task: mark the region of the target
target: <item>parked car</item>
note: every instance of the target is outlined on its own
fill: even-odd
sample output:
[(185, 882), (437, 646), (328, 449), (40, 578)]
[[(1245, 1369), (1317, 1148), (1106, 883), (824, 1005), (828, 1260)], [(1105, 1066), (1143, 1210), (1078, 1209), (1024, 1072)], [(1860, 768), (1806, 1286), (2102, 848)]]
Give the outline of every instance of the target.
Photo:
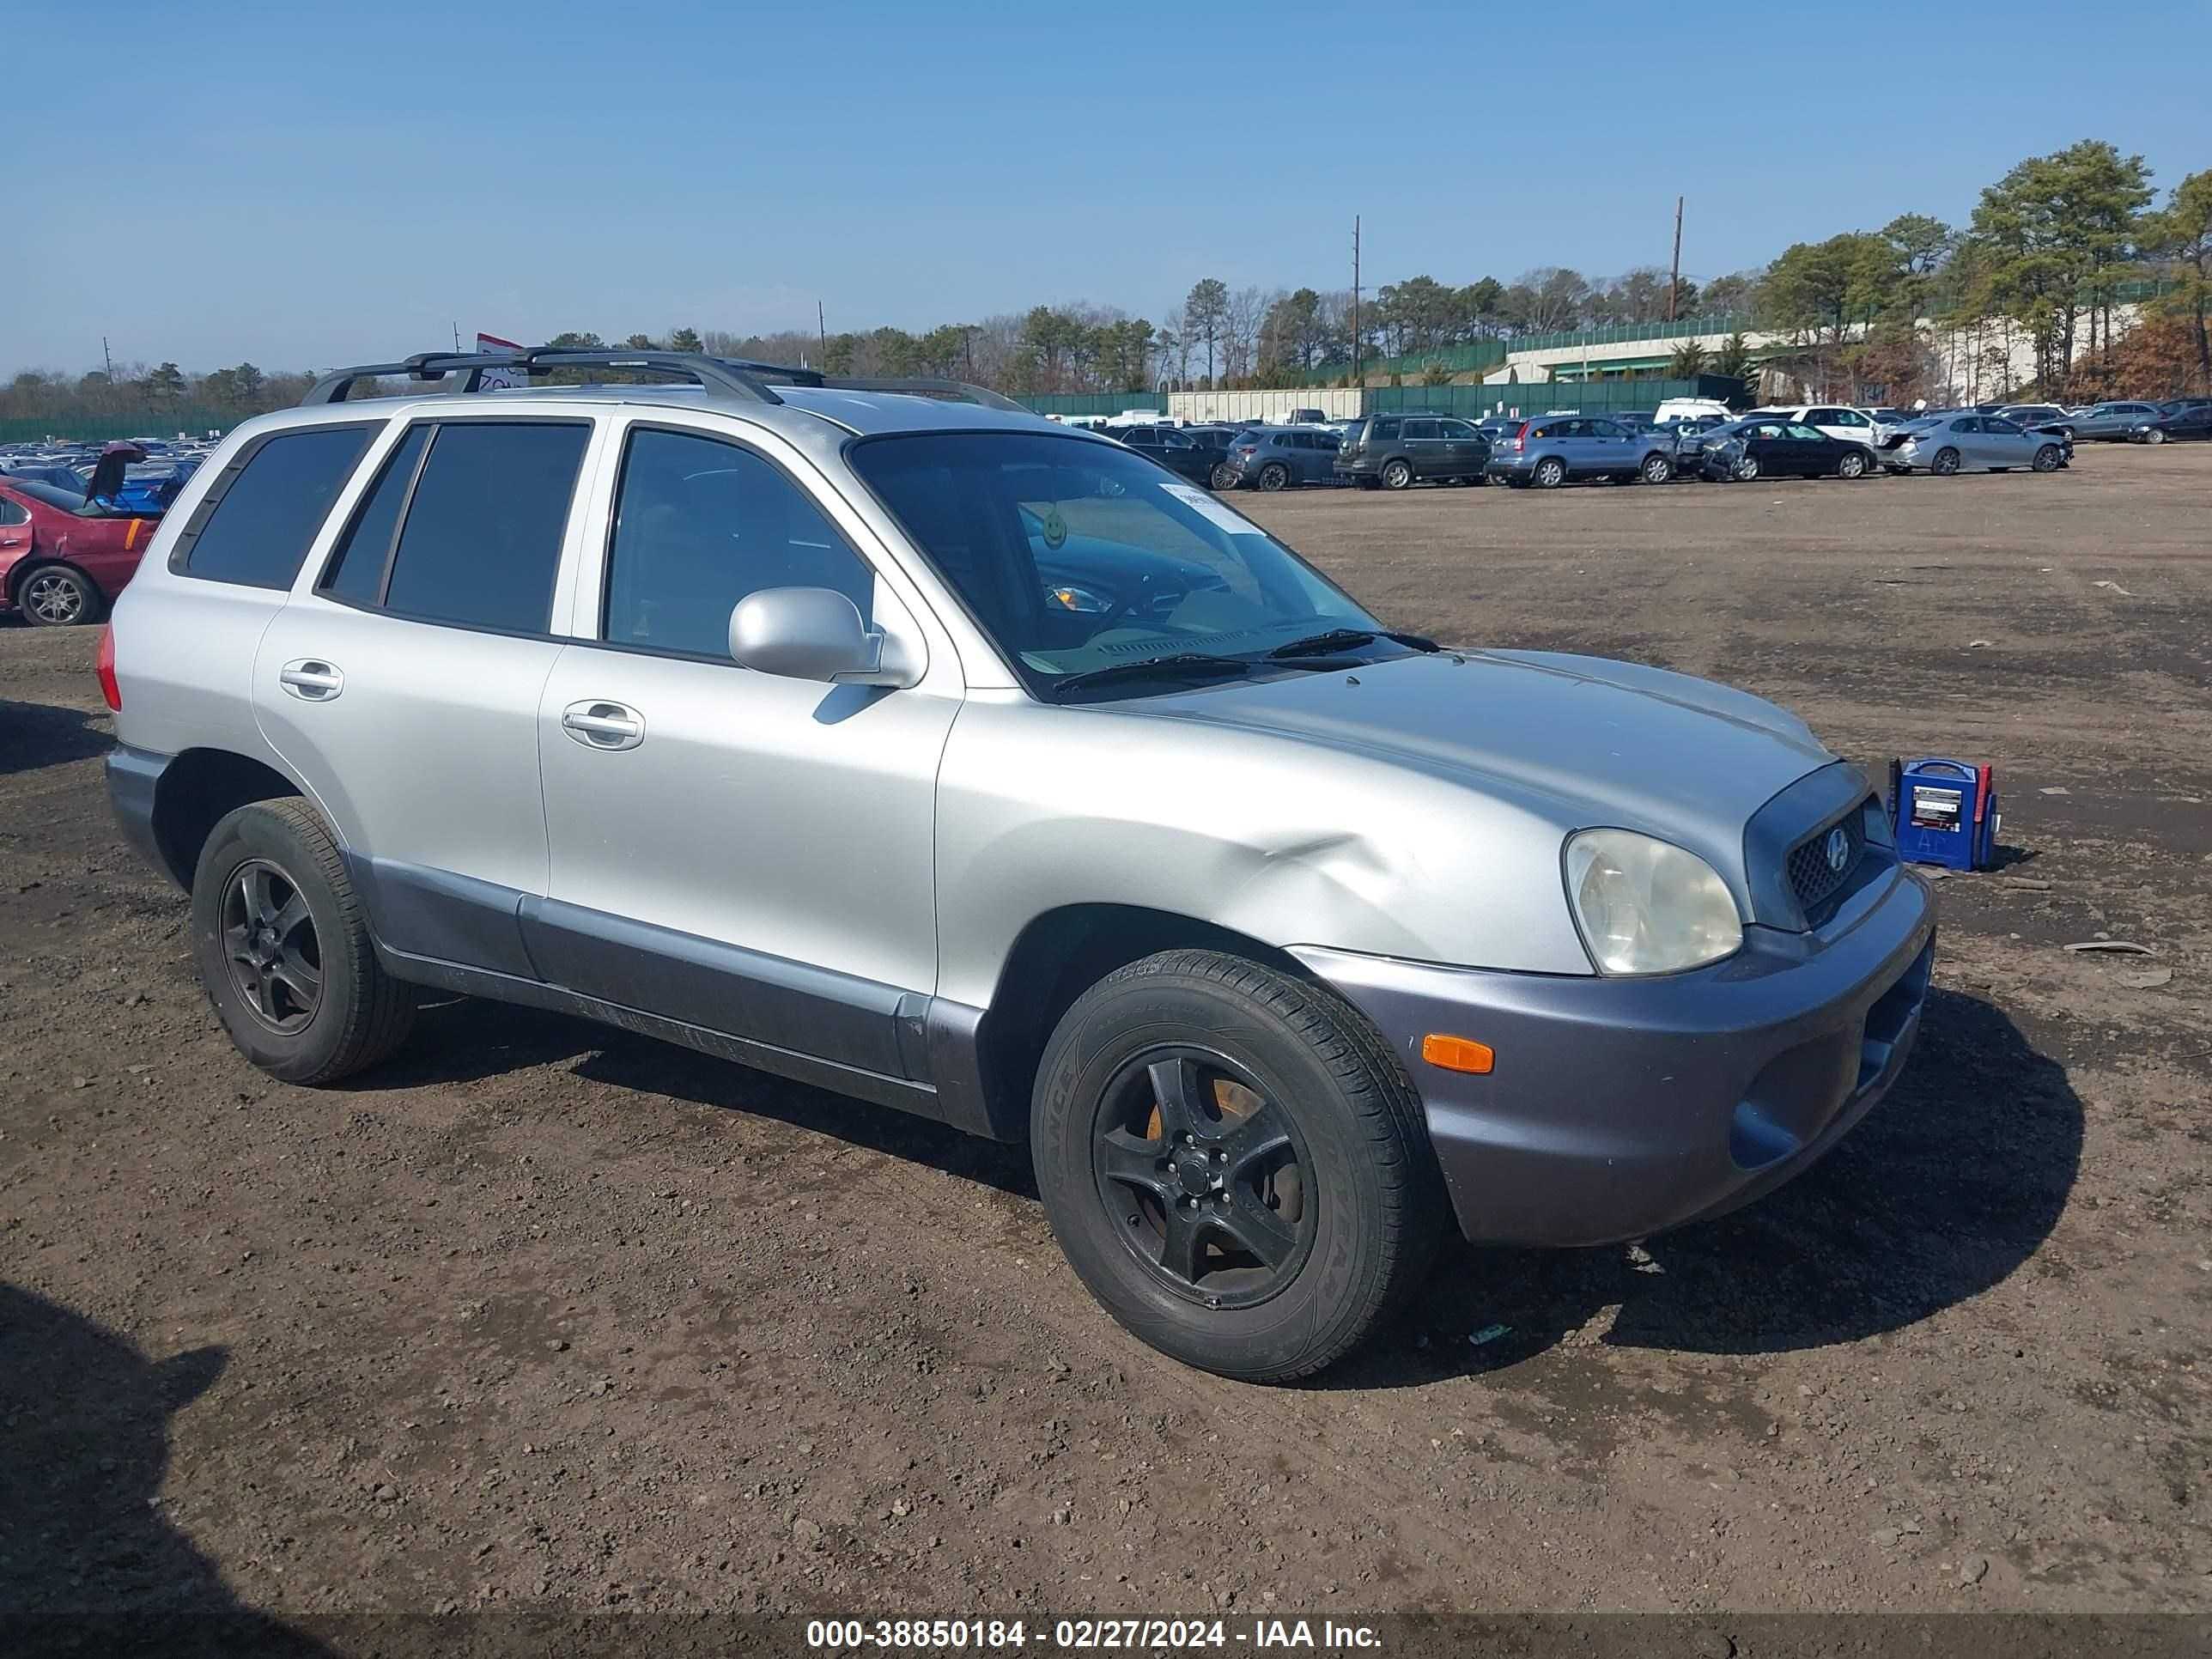
[(2156, 404), (2146, 402), (2099, 402), (2077, 413), (2073, 418), (2074, 435), (2077, 441), (2130, 441), (2137, 425), (2154, 421), (2160, 411)]
[(1734, 414), (1724, 402), (1710, 398), (1686, 398), (1662, 400), (1654, 415), (1655, 423), (1662, 426), (1686, 418), (1711, 418), (1723, 420), (1735, 418)]
[(1703, 476), (1704, 441), (1711, 434), (1732, 423), (1727, 417), (1692, 416), (1674, 422), (1656, 429), (1673, 444), (1671, 457), (1675, 477), (1696, 479)]
[(1313, 425), (1319, 426), (1330, 424), (1330, 418), (1323, 410), (1317, 408), (1298, 408), (1291, 410), (1278, 424), (1287, 426)]
[(2073, 416), (2063, 407), (2050, 404), (2008, 404), (1996, 411), (1999, 416), (2027, 428), (2048, 430), (2072, 439), (2077, 435), (2076, 423)]
[(1170, 426), (1126, 426), (1114, 429), (1109, 435), (1148, 455), (1176, 473), (1202, 485), (1210, 485), (1215, 468), (1226, 459), (1226, 447), (1200, 442), (1189, 434)]
[(1918, 420), (1887, 441), (1879, 453), (1881, 465), (1894, 474), (1925, 471), (1942, 477), (1969, 471), (2004, 471), (2020, 467), (2048, 473), (2066, 465), (2070, 457), (2070, 443), (2058, 434), (2028, 430), (1995, 415), (1958, 413)]
[(1212, 480), (1217, 490), (1252, 487), (1272, 491), (1297, 484), (1334, 482), (1333, 465), (1340, 445), (1334, 434), (1310, 428), (1268, 427), (1246, 430), (1232, 441), (1224, 460), (1215, 467)]
[(81, 470), (58, 461), (44, 461), (12, 465), (0, 470), (0, 479), (22, 479), (81, 495), (85, 492), (89, 478), (88, 470)]
[(2161, 405), (2154, 416), (2139, 422), (2129, 434), (2132, 441), (2154, 445), (2171, 441), (2212, 439), (2212, 402), (2192, 401)]
[(1674, 440), (1664, 428), (1638, 434), (1601, 416), (1543, 416), (1523, 422), (1515, 434), (1492, 451), (1486, 467), (1489, 477), (1518, 487), (1556, 488), (1575, 480), (1611, 479), (1664, 483), (1673, 477)]
[(1711, 429), (1700, 441), (1700, 465), (1703, 477), (1717, 481), (1747, 482), (1764, 477), (1863, 477), (1875, 469), (1874, 453), (1863, 442), (1837, 438), (1803, 422), (1769, 417), (1749, 417)]
[(1791, 406), (1772, 410), (1757, 411), (1745, 418), (1763, 417), (1807, 425), (1838, 441), (1856, 444), (1866, 451), (1870, 465), (1879, 441), (1877, 422), (1872, 416), (1854, 407), (1828, 404)]
[(1395, 413), (1370, 416), (1353, 422), (1334, 459), (1334, 476), (1368, 489), (1404, 489), (1421, 481), (1482, 483), (1491, 446), (1472, 422), (1456, 417)]
[[(661, 353), (646, 357), (702, 388), (630, 385), (342, 400), (359, 369), (325, 377), (309, 406), (246, 422), (186, 489), (102, 641), (100, 679), (119, 739), (105, 761), (116, 815), (133, 844), (190, 893), (189, 945), (217, 1021), (249, 1060), (284, 1083), (326, 1085), (378, 1063), (404, 1042), (421, 986), (594, 1018), (1029, 1148), (1047, 1218), (1083, 1282), (1141, 1340), (1226, 1376), (1279, 1382), (1327, 1366), (1420, 1288), (1445, 1220), (1484, 1241), (1566, 1246), (1635, 1239), (1753, 1200), (1816, 1162), (1878, 1103), (1906, 1063), (1930, 983), (1936, 925), (1929, 889), (1899, 860), (1877, 790), (1789, 713), (1748, 694), (1664, 671), (1550, 653), (1448, 651), (1386, 625), (1255, 524), (1116, 444), (1002, 407)], [(1163, 612), (1143, 591), (1086, 612), (1047, 603), (1036, 558), (1080, 541), (1209, 568), (1221, 580)], [(639, 364), (641, 353), (532, 354), (537, 367)]]
[(156, 523), (146, 515), (104, 514), (90, 507), (84, 497), (29, 478), (0, 477), (0, 611), (13, 610), (33, 625), (57, 626), (96, 622), (131, 580), (154, 537)]

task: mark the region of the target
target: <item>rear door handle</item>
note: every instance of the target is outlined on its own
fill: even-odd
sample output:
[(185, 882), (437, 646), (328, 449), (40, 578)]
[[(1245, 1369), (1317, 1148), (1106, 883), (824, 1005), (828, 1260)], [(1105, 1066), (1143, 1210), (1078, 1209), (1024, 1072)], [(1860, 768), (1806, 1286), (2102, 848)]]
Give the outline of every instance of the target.
[(562, 726), (574, 740), (594, 749), (617, 750), (634, 749), (642, 743), (645, 729), (643, 717), (624, 704), (602, 700), (572, 702), (562, 711)]
[(304, 659), (285, 663), (279, 674), (280, 682), (288, 693), (304, 701), (329, 701), (341, 694), (343, 683), (343, 672), (333, 665), (319, 659)]

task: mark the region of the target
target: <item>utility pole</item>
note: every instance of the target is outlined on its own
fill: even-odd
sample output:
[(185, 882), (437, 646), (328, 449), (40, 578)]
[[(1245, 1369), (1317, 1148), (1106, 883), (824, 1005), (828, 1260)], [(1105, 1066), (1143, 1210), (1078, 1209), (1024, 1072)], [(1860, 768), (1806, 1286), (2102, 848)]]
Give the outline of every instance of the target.
[(817, 299), (817, 343), (826, 359), (826, 322), (822, 301)]
[(112, 365), (107, 337), (103, 334), (102, 342), (104, 370), (109, 382), (112, 382)]
[(1359, 307), (1361, 287), (1361, 216), (1355, 215), (1353, 248), (1353, 281), (1351, 324), (1352, 327), (1353, 365), (1353, 386), (1356, 390), (1364, 389), (1364, 356), (1359, 318)]
[(1680, 283), (1680, 263), (1684, 198), (1678, 194), (1674, 226), (1674, 249), (1668, 301), (1667, 320), (1670, 323), (1675, 321)]

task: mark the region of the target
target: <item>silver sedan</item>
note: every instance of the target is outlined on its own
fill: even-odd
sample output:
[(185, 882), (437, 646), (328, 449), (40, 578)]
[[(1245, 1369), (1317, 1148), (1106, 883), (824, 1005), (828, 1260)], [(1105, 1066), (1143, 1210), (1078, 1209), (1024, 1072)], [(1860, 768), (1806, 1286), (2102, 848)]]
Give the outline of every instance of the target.
[(1893, 473), (1925, 471), (1943, 476), (1973, 471), (2001, 471), (2018, 468), (2048, 473), (2066, 465), (2072, 447), (2062, 435), (2027, 429), (1998, 416), (1968, 413), (1927, 417), (1897, 429), (1879, 453), (1881, 463)]

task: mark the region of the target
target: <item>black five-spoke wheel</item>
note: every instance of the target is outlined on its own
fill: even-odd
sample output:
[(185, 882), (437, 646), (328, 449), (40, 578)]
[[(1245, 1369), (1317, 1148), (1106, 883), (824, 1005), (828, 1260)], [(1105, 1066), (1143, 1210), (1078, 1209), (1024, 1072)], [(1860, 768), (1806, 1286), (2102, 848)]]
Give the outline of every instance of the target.
[(252, 1013), (275, 1032), (289, 1036), (310, 1023), (322, 997), (321, 950), (307, 901), (294, 881), (276, 864), (255, 858), (237, 867), (228, 882), (223, 901), (222, 929), (231, 980)]
[(1127, 1063), (1103, 1094), (1096, 1133), (1093, 1164), (1098, 1194), (1128, 1246), (1174, 1289), (1212, 1308), (1248, 1307), (1273, 1294), (1295, 1277), (1311, 1244), (1318, 1206), (1296, 1126), (1244, 1068), (1220, 1054), (1189, 1048), (1156, 1050)]

